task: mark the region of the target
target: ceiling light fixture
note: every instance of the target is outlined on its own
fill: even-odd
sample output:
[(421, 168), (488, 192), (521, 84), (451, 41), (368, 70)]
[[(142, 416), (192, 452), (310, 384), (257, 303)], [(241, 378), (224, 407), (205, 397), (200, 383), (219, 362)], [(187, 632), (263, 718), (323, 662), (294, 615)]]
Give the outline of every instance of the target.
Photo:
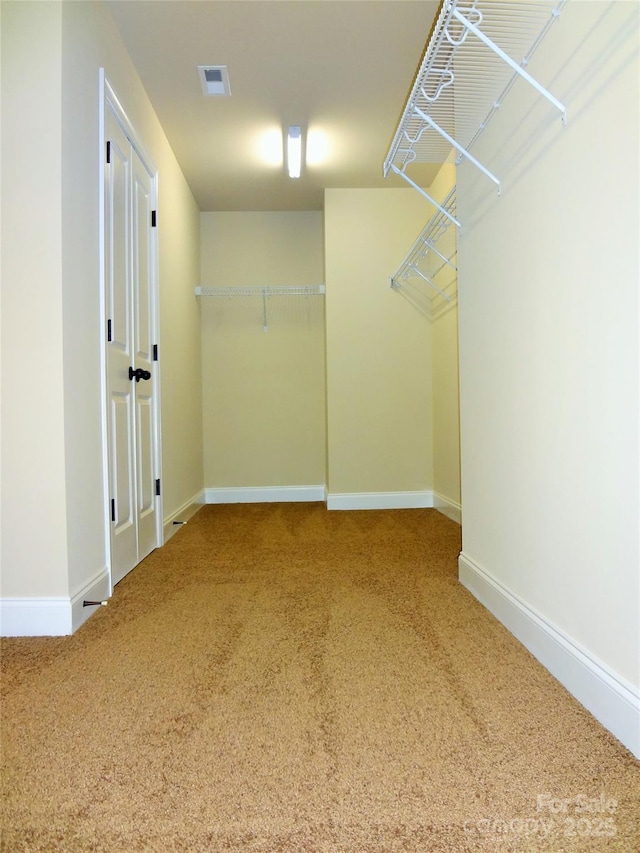
[(288, 173), (290, 178), (299, 178), (301, 174), (302, 156), (302, 145), (301, 130), (300, 126), (291, 126), (288, 128), (287, 143), (287, 163)]

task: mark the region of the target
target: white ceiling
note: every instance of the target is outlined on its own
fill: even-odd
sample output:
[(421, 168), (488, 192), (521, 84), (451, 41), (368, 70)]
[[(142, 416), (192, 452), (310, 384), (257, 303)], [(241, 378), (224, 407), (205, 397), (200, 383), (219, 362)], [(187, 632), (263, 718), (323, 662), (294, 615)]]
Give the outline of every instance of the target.
[[(406, 186), (398, 176), (382, 177), (382, 165), (439, 5), (438, 0), (152, 0), (109, 0), (109, 5), (128, 50), (201, 210), (322, 210), (325, 187), (383, 187)], [(324, 161), (306, 165), (300, 180), (289, 179), (281, 161), (274, 165), (263, 161), (264, 143), (276, 133), (278, 158), (282, 156), (282, 134), (290, 124), (302, 125), (303, 132), (324, 145)], [(232, 97), (205, 98), (196, 67), (207, 64), (228, 66)], [(418, 178), (429, 185), (439, 166), (428, 164)]]

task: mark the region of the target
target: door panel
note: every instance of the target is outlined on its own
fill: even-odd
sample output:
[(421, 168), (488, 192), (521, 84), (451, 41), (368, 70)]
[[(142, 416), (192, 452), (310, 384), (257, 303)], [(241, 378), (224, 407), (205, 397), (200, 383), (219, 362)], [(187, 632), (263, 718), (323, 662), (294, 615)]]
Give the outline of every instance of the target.
[[(155, 486), (159, 464), (157, 450), (156, 362), (152, 361), (155, 336), (155, 238), (150, 225), (155, 196), (155, 181), (109, 107), (105, 111), (105, 132), (109, 147), (109, 162), (105, 172), (105, 297), (110, 339), (107, 343), (108, 438), (109, 488), (113, 506), (111, 510), (111, 580), (113, 586), (159, 544), (158, 499)], [(130, 372), (139, 369), (149, 372), (150, 379), (132, 379)]]
[[(140, 559), (156, 547), (156, 508), (157, 502), (154, 472), (149, 456), (141, 453), (138, 462), (139, 467), (138, 472), (138, 522)], [(142, 399), (138, 396), (137, 407), (138, 416), (137, 420), (138, 446), (150, 445), (153, 443), (153, 411), (150, 398)]]
[(150, 178), (134, 151), (133, 196), (133, 208), (134, 214), (133, 229), (135, 253), (133, 273), (134, 277), (136, 358), (150, 363), (152, 352), (152, 315), (151, 306), (152, 266), (150, 228), (152, 209)]
[(135, 520), (135, 447), (133, 391), (128, 375), (133, 359), (134, 348), (132, 320), (131, 233), (130, 222), (131, 144), (115, 119), (107, 112), (106, 130), (110, 145), (110, 164), (106, 171), (105, 252), (107, 314), (111, 322), (111, 341), (107, 343), (107, 373), (110, 416), (109, 455), (110, 492), (115, 505), (112, 515), (111, 544), (112, 584), (116, 583), (138, 562), (137, 526)]
[(114, 495), (116, 499), (115, 512), (115, 527), (119, 529), (133, 524), (133, 513), (134, 509), (133, 498), (132, 480), (129, 475), (132, 465), (130, 436), (132, 427), (132, 415), (130, 401), (130, 397), (114, 394), (112, 400), (113, 470), (115, 481)]
[(137, 154), (133, 151), (133, 252), (134, 336), (135, 368), (140, 368), (151, 373), (151, 378), (135, 383), (137, 426), (138, 484), (138, 520), (139, 532), (138, 555), (140, 561), (157, 545), (157, 503), (155, 491), (156, 450), (154, 412), (154, 397), (156, 386), (156, 363), (152, 361), (153, 349), (153, 285), (154, 265), (151, 221), (153, 206), (153, 191), (152, 178)]
[(114, 510), (112, 518), (112, 562), (119, 567), (120, 578), (136, 564), (137, 551), (136, 547), (135, 510), (133, 488), (133, 481), (130, 475), (133, 464), (130, 436), (133, 425), (130, 396), (113, 394), (111, 400), (111, 454), (112, 492), (114, 499)]
[(107, 207), (106, 216), (107, 238), (106, 242), (107, 312), (111, 322), (111, 337), (112, 349), (119, 349), (130, 358), (132, 352), (130, 306), (130, 224), (129, 201), (131, 177), (130, 143), (113, 118), (108, 129), (110, 144), (110, 164), (107, 174), (106, 199)]
[[(140, 483), (138, 509), (139, 513), (147, 513), (153, 511), (155, 490), (154, 486), (153, 469), (148, 455), (139, 454), (139, 466), (138, 479)], [(137, 402), (137, 419), (138, 441), (139, 445), (152, 443), (152, 415), (150, 398), (142, 398), (139, 394)]]

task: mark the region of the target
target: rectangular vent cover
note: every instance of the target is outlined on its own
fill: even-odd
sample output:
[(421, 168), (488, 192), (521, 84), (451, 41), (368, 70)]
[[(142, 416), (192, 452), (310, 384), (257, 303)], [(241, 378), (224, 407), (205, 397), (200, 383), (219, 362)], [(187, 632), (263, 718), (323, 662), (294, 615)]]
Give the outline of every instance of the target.
[(198, 66), (198, 70), (201, 82), (202, 89), (205, 96), (230, 96), (231, 94), (227, 66)]

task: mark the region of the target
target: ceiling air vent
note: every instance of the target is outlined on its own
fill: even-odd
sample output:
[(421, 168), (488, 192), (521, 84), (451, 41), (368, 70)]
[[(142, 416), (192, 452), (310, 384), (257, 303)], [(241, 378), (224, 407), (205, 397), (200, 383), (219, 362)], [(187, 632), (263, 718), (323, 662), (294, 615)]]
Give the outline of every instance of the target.
[(201, 82), (203, 93), (206, 96), (231, 96), (227, 66), (198, 66), (198, 70)]

